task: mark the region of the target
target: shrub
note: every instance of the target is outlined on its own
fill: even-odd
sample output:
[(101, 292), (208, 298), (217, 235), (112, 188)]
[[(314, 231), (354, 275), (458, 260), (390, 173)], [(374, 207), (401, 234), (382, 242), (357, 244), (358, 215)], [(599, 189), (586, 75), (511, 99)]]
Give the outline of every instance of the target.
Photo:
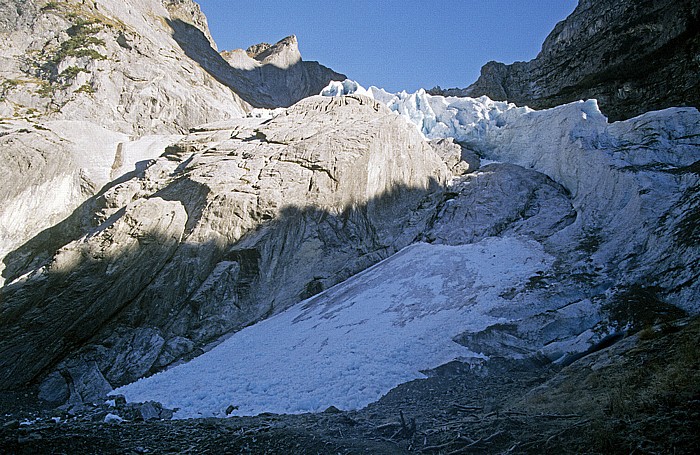
[(610, 302), (604, 305), (603, 309), (608, 315), (610, 323), (615, 329), (620, 330), (626, 329), (633, 333), (658, 324), (668, 323), (677, 319), (688, 316), (685, 311), (660, 299), (657, 294), (662, 290), (655, 286), (646, 286), (636, 284), (624, 288), (613, 297)]
[(75, 66), (71, 66), (64, 69), (64, 71), (60, 73), (60, 76), (64, 77), (65, 79), (70, 80), (74, 79), (80, 72), (86, 72), (86, 70), (82, 68)]
[(83, 85), (77, 89), (75, 93), (79, 93), (94, 94), (95, 92), (94, 88), (89, 84), (85, 84)]

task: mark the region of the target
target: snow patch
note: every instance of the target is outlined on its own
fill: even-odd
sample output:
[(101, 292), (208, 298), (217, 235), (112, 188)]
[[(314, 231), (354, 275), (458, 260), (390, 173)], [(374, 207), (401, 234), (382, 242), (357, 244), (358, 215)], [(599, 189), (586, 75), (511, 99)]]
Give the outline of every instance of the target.
[(537, 242), (516, 238), (489, 238), (475, 244), (459, 246), (434, 245), (421, 243), (410, 246), (382, 262), (336, 286), (279, 314), (236, 333), (214, 349), (189, 362), (113, 391), (133, 402), (157, 401), (169, 408), (179, 408), (175, 418), (225, 416), (230, 405), (238, 408), (230, 415), (255, 415), (263, 412), (284, 413), (319, 412), (332, 405), (340, 409), (358, 409), (378, 399), (399, 384), (425, 376), (420, 372), (459, 358), (485, 357), (454, 342), (452, 338), (466, 330), (480, 330), (501, 320), (488, 315), (495, 306), (513, 304), (499, 296), (503, 291), (523, 283), (535, 272), (548, 268), (552, 260)]

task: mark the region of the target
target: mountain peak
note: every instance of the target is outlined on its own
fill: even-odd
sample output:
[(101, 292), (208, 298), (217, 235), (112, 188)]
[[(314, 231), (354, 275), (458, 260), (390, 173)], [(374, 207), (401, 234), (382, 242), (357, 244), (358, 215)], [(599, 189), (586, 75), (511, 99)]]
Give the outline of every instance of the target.
[(162, 0), (163, 4), (168, 11), (172, 19), (177, 20), (181, 20), (194, 26), (201, 30), (207, 38), (213, 48), (217, 49), (216, 44), (211, 34), (206, 17), (201, 10), (200, 6), (195, 2), (191, 0)]
[(299, 51), (297, 38), (294, 34), (280, 40), (276, 43), (272, 45), (264, 42), (250, 46), (245, 52), (249, 57), (258, 61), (264, 64), (271, 64), (280, 68), (287, 68), (303, 60)]

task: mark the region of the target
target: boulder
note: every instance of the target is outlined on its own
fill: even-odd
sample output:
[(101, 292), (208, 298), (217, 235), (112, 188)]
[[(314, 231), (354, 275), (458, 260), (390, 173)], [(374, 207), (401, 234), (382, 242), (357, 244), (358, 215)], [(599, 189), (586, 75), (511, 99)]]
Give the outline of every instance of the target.
[(97, 366), (96, 362), (89, 362), (80, 361), (72, 362), (66, 367), (67, 376), (69, 379), (70, 396), (68, 402), (69, 405), (81, 405), (84, 403), (95, 403), (104, 401), (108, 394), (113, 390), (111, 386), (104, 377)]

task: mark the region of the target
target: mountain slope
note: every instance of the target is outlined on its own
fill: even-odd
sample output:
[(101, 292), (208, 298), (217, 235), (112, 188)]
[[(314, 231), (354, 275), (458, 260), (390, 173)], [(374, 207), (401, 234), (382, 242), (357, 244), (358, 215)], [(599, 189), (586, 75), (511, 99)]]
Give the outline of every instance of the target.
[(189, 59), (173, 37), (174, 32), (168, 22), (181, 21), (206, 27), (206, 21), (196, 7), (188, 18), (182, 10), (183, 2), (148, 0), (140, 2), (103, 0), (96, 2), (64, 1), (56, 2), (3, 0), (3, 9), (16, 11), (17, 16), (6, 22), (0, 36), (2, 47), (0, 75), (3, 79), (0, 116), (7, 118), (81, 120), (94, 122), (107, 129), (135, 135), (182, 132), (195, 125), (218, 119), (243, 115), (248, 107), (234, 92), (220, 84), (194, 61)]
[[(333, 78), (342, 76), (313, 62), (302, 62), (296, 47), (288, 54), (298, 59), (296, 64), (269, 70), (274, 58), (254, 71), (230, 66), (219, 54), (198, 5), (190, 0), (100, 1), (26, 1), (2, 0), (0, 31), (0, 145), (2, 181), (0, 185), (0, 258), (23, 247), (56, 250), (62, 241), (46, 230), (60, 224), (64, 236), (75, 237), (86, 227), (69, 216), (75, 211), (92, 210), (83, 204), (117, 178), (143, 168), (149, 160), (157, 158), (168, 144), (178, 140), (171, 135), (184, 133), (196, 125), (244, 116), (255, 106), (284, 107), (317, 92)], [(5, 272), (0, 279), (4, 283), (12, 273)], [(270, 49), (283, 54), (281, 45)]]
[[(53, 233), (62, 244), (58, 251), (27, 248), (7, 257), (9, 284), (2, 288), (3, 322), (0, 344), (3, 386), (14, 386), (31, 380), (67, 357), (88, 364), (95, 361), (111, 385), (123, 384), (186, 356), (219, 337), (279, 311), (366, 268), (412, 242), (424, 226), (448, 175), (444, 164), (412, 126), (375, 101), (360, 97), (334, 99), (317, 97), (304, 100), (270, 120), (254, 118), (234, 120), (206, 127), (167, 149), (167, 153), (131, 179), (119, 182), (91, 201), (75, 222), (84, 228), (68, 238), (59, 230)], [(36, 325), (37, 332), (21, 329), (28, 324)], [(71, 362), (59, 364), (59, 370), (71, 368)], [(51, 349), (40, 348), (51, 339)]]
[[(0, 37), (0, 119), (2, 129), (0, 171), (0, 258), (4, 257), (32, 239), (51, 251), (62, 245), (44, 230), (60, 224), (65, 235), (74, 235), (83, 228), (67, 218), (73, 212), (82, 210), (85, 202), (115, 178), (135, 170), (162, 153), (163, 143), (175, 139), (171, 136), (207, 121), (243, 116), (251, 107), (187, 57), (172, 35), (173, 31), (166, 21), (175, 19), (206, 28), (206, 21), (193, 2), (129, 1), (27, 1), (1, 0), (0, 7), (4, 13)], [(5, 272), (0, 282), (8, 279)]]

